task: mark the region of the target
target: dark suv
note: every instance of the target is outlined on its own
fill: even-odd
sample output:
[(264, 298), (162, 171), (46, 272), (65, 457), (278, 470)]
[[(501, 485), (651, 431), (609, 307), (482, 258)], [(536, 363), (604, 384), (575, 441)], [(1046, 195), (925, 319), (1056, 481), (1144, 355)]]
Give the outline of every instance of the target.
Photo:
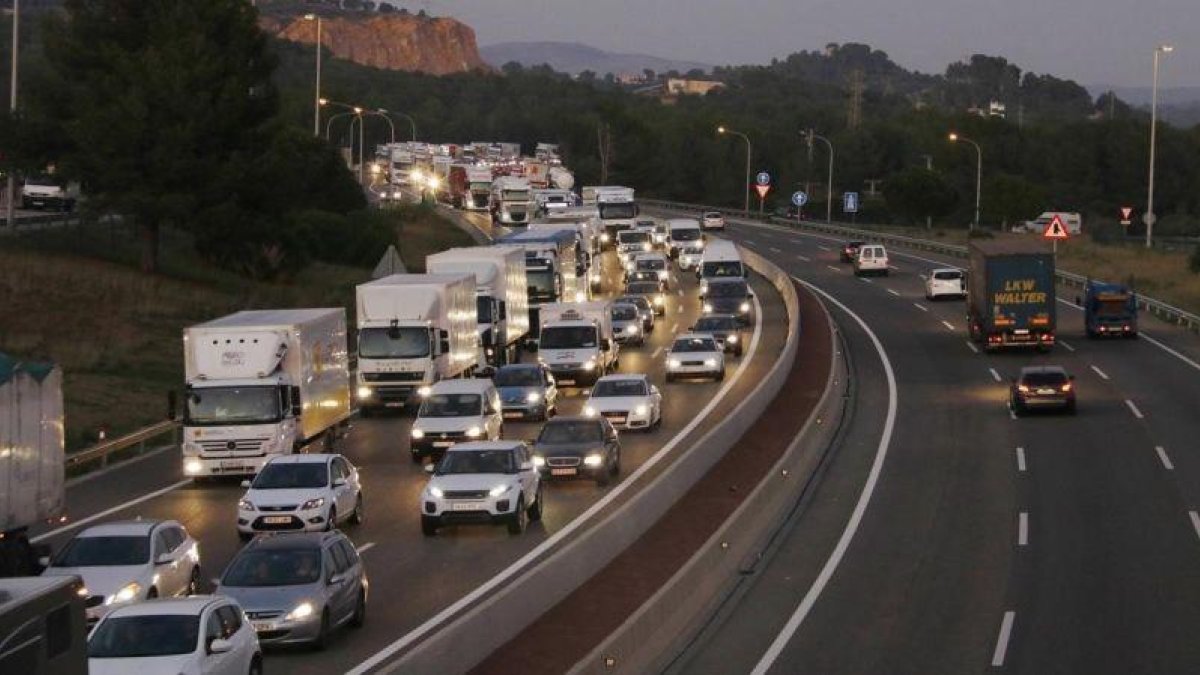
[(1056, 366), (1023, 367), (1018, 377), (1013, 380), (1010, 389), (1010, 406), (1014, 414), (1020, 415), (1035, 409), (1061, 409), (1072, 415), (1076, 412), (1076, 393), (1074, 383), (1075, 378), (1067, 373), (1062, 367)]
[(602, 417), (561, 417), (550, 421), (543, 427), (533, 446), (533, 463), (543, 477), (556, 478), (592, 478), (598, 485), (605, 486), (620, 471), (620, 445), (617, 432), (609, 421)]

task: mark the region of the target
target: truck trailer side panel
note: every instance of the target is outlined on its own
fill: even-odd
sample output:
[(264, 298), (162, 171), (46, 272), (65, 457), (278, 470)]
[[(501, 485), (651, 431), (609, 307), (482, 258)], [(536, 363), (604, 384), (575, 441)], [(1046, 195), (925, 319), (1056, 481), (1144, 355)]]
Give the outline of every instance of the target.
[(6, 449), (0, 457), (0, 533), (16, 530), (59, 516), (63, 510), (64, 454), (64, 427), (62, 385), (63, 378), (61, 370), (52, 364), (22, 362), (0, 352), (0, 448)]

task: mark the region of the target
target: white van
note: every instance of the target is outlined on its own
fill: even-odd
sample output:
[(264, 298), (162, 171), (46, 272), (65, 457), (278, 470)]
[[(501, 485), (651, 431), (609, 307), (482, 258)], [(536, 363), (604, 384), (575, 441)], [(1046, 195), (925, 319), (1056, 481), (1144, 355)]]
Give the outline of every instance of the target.
[(887, 252), (884, 246), (879, 244), (864, 244), (859, 249), (857, 256), (854, 261), (854, 271), (856, 276), (863, 276), (867, 274), (881, 274), (886, 277), (889, 272), (889, 260)]
[(730, 241), (722, 239), (713, 239), (706, 244), (697, 269), (700, 285), (700, 296), (704, 297), (707, 291), (708, 280), (718, 278), (744, 278), (746, 274), (746, 269), (736, 245)]
[(694, 219), (670, 219), (668, 223), (668, 229), (666, 245), (667, 251), (671, 258), (677, 258), (683, 248), (702, 248), (704, 244), (704, 236), (698, 221)]
[(410, 449), (413, 462), (421, 462), (425, 456), (440, 454), (455, 443), (499, 439), (503, 423), (501, 399), (492, 381), (484, 379), (453, 379), (437, 382), (423, 399), (410, 433)]
[(1056, 215), (1057, 215), (1070, 235), (1080, 235), (1082, 230), (1082, 217), (1080, 213), (1072, 212), (1043, 212), (1037, 219), (1020, 224), (1013, 227), (1014, 232), (1025, 232), (1041, 235)]

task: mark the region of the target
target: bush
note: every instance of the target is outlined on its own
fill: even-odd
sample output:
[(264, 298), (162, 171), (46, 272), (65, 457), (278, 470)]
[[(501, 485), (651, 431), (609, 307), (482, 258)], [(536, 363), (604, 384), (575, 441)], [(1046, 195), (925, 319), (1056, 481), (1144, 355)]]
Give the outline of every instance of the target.
[(289, 227), (285, 221), (241, 208), (235, 202), (227, 202), (197, 214), (194, 224), (197, 251), (205, 258), (220, 267), (254, 279), (267, 280), (291, 276), (306, 266), (312, 259), (313, 244), (311, 236), (303, 228)]
[(396, 240), (395, 229), (391, 217), (378, 211), (366, 210), (352, 212), (345, 216), (320, 210), (309, 210), (291, 214), (287, 221), (307, 243), (311, 256), (325, 262), (358, 266), (372, 266)]
[(968, 239), (990, 239), (994, 238), (993, 232), (989, 230), (978, 228), (968, 231)]

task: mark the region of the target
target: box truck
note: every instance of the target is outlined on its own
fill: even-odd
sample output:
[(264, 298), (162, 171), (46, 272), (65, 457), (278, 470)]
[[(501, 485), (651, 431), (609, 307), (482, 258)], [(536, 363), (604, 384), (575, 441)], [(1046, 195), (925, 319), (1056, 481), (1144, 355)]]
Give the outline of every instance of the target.
[[(555, 218), (540, 222), (531, 223), (529, 232), (570, 232), (575, 238), (576, 245), (577, 279), (575, 291), (581, 291), (587, 289), (594, 292), (601, 289), (602, 276), (599, 239), (594, 228), (594, 221), (587, 219), (580, 220)], [(585, 278), (587, 283), (582, 283)]]
[(969, 246), (968, 313), (968, 330), (972, 340), (983, 345), (987, 351), (1008, 347), (1035, 347), (1042, 351), (1050, 350), (1055, 341), (1056, 302), (1055, 285), (1055, 261), (1049, 245), (1040, 240), (1014, 238), (988, 241), (972, 241)]
[(64, 451), (64, 426), (61, 370), (53, 364), (22, 361), (0, 352), (0, 450), (0, 532), (0, 577), (33, 575), (40, 571), (35, 552), (28, 540), (27, 531), (30, 526), (58, 518), (63, 513)]
[(270, 458), (291, 453), (320, 438), (329, 449), (344, 431), (351, 411), (345, 310), (340, 308), (243, 311), (184, 329), (185, 383), (182, 459), (184, 474), (199, 480), (212, 476), (256, 474)]
[(359, 408), (365, 414), (382, 407), (402, 408), (438, 381), (466, 374), (475, 366), (479, 347), (476, 317), (476, 281), (467, 275), (400, 274), (388, 276), (356, 287), (357, 325), (358, 329), (356, 391)]
[(1114, 337), (1136, 338), (1138, 334), (1138, 315), (1137, 296), (1132, 288), (1124, 284), (1107, 283), (1089, 279), (1085, 285), (1084, 294), (1078, 304), (1083, 305), (1085, 330), (1088, 338)]
[(610, 300), (577, 303), (553, 303), (542, 307), (539, 351), (538, 358), (554, 375), (559, 384), (582, 386), (590, 385), (604, 375), (616, 369), (620, 350), (613, 337)]
[(539, 307), (545, 304), (574, 299), (583, 291), (577, 282), (577, 275), (584, 271), (578, 260), (578, 248), (575, 234), (569, 231), (543, 231), (531, 230), (506, 235), (496, 240), (497, 244), (519, 247), (525, 251), (530, 329), (529, 344), (536, 344), (540, 326), (538, 315)]
[(615, 246), (618, 231), (632, 229), (638, 212), (634, 189), (621, 186), (592, 186), (582, 188), (584, 205), (595, 205), (599, 212), (602, 243), (606, 249)]
[(480, 339), (480, 347), (477, 365), (481, 368), (503, 365), (516, 360), (516, 350), (529, 331), (528, 297), (524, 250), (516, 247), (486, 246), (451, 249), (426, 257), (426, 271), (431, 274), (446, 275), (471, 275), (475, 280), (476, 319)]
[[(11, 675), (87, 675), (89, 671), (87, 648), (88, 627), (85, 615), (86, 591), (79, 576), (60, 577), (27, 577), (0, 580), (0, 673)], [(130, 672), (139, 670), (131, 665)]]

